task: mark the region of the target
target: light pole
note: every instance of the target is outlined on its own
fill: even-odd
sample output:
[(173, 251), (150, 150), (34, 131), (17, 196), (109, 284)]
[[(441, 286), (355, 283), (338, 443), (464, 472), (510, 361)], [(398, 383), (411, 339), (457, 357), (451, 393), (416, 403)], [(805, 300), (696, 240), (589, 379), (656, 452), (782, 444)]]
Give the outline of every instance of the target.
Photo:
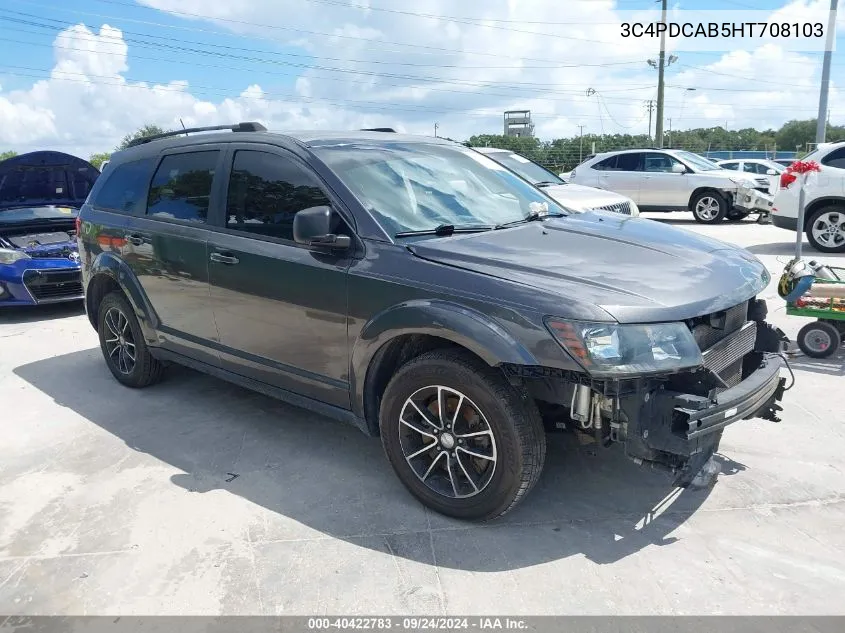
[(434, 124), (434, 136), (436, 137), (438, 136), (437, 132), (439, 127), (439, 125), (436, 121)]
[(826, 115), (828, 111), (828, 97), (830, 78), (830, 71), (832, 56), (832, 51), (835, 35), (838, 0), (831, 0), (827, 34), (823, 64), (816, 134), (816, 144), (823, 143), (826, 137)]
[(583, 160), (583, 131), (584, 127), (583, 125), (579, 125), (580, 132), (579, 143), (579, 163), (580, 165)]

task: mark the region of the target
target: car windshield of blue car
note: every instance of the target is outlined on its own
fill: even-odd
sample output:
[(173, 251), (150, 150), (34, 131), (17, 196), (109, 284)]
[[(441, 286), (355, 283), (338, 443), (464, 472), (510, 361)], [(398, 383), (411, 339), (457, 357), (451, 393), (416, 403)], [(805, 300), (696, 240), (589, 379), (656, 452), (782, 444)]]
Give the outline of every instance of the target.
[(390, 235), (433, 230), (438, 226), (448, 225), (458, 229), (462, 227), (492, 227), (539, 215), (568, 215), (565, 209), (530, 184), (488, 157), (465, 147), (424, 143), (391, 143), (379, 144), (348, 142), (315, 147), (315, 152), (340, 178)]
[(77, 209), (68, 207), (48, 206), (40, 206), (36, 207), (17, 207), (5, 209), (0, 209), (0, 224), (11, 224), (33, 222), (40, 222), (56, 220), (61, 220), (66, 221), (74, 219), (78, 213)]

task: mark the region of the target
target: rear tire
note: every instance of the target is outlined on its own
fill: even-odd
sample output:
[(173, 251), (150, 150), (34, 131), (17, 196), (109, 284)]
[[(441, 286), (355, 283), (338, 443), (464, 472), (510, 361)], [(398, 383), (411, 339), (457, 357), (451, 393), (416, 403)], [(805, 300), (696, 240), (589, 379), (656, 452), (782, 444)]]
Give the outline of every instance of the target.
[(729, 210), (729, 205), (728, 201), (725, 197), (714, 191), (703, 191), (695, 196), (691, 202), (691, 210), (696, 221), (705, 224), (713, 224), (723, 221)]
[(134, 388), (142, 388), (158, 382), (162, 377), (164, 368), (163, 364), (151, 355), (142, 334), (137, 318), (128, 302), (122, 294), (113, 292), (105, 296), (100, 305), (98, 313), (97, 328), (102, 352), (107, 365), (114, 377), (123, 385)]
[(835, 205), (824, 207), (816, 211), (808, 218), (805, 228), (805, 233), (808, 240), (815, 250), (827, 253), (836, 253), (845, 252), (845, 208)]
[(507, 513), (528, 493), (538, 480), (545, 460), (546, 440), (540, 414), (533, 400), (507, 382), (499, 369), (491, 368), (464, 351), (436, 350), (417, 357), (401, 367), (387, 386), (380, 408), (380, 423), (382, 442), (389, 461), (403, 484), (423, 504), (444, 515), (467, 520), (489, 520)]
[(797, 343), (802, 352), (807, 356), (813, 358), (826, 358), (835, 354), (839, 347), (841, 342), (842, 335), (838, 329), (829, 323), (822, 321), (817, 321), (808, 324), (801, 328), (798, 334)]

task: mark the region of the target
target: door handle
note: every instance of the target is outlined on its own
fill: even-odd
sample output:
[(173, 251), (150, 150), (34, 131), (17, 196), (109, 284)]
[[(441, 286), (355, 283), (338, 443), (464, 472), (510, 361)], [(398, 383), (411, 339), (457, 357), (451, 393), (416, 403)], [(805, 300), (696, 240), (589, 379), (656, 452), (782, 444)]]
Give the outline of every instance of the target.
[(136, 234), (132, 234), (127, 238), (130, 243), (137, 246), (143, 245), (145, 241), (144, 237), (140, 235)]
[(211, 261), (227, 265), (234, 265), (239, 263), (239, 259), (231, 255), (227, 255), (222, 253), (213, 253), (209, 256)]

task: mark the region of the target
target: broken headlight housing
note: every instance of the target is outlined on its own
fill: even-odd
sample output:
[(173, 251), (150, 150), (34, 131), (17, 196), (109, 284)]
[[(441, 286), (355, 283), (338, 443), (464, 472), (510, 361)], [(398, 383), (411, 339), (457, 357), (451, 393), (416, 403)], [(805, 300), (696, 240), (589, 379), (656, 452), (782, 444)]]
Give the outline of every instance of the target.
[(703, 362), (701, 352), (690, 330), (684, 323), (624, 324), (585, 322), (548, 318), (545, 324), (558, 342), (592, 375), (601, 377), (628, 376), (666, 372), (675, 372), (700, 366)]

